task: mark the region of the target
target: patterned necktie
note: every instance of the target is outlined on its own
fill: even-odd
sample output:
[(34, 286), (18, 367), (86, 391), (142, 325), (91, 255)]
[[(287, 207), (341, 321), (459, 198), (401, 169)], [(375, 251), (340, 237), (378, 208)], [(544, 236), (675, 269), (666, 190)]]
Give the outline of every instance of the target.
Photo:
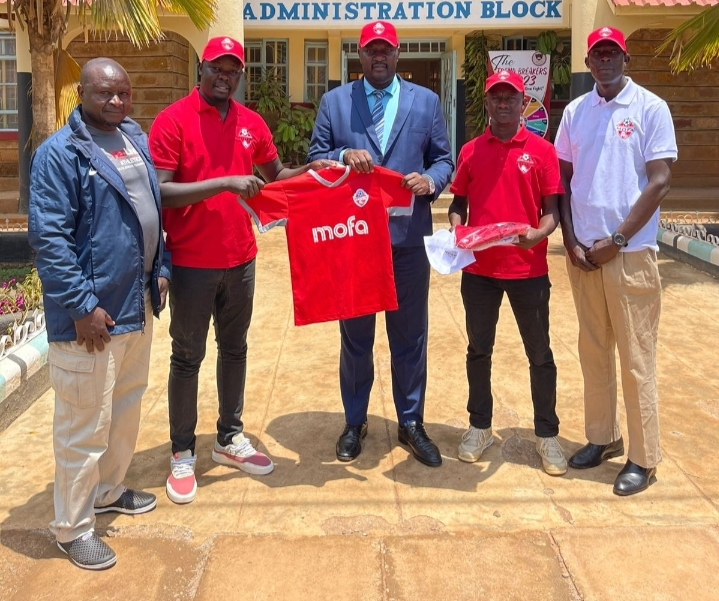
[(384, 108), (382, 100), (387, 91), (383, 90), (376, 90), (371, 93), (375, 98), (375, 103), (372, 112), (372, 119), (374, 124), (377, 137), (379, 142), (380, 148), (382, 147), (384, 130)]

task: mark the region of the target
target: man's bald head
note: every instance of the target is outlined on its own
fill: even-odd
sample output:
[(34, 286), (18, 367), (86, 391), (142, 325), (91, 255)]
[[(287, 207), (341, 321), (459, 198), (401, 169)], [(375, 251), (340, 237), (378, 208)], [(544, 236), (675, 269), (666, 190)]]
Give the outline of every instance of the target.
[(85, 86), (99, 77), (104, 77), (118, 75), (122, 74), (129, 79), (128, 75), (124, 68), (116, 61), (112, 59), (104, 57), (98, 57), (87, 62), (82, 69), (80, 77), (80, 85)]
[(99, 129), (111, 131), (115, 129), (130, 112), (132, 103), (130, 78), (124, 68), (114, 60), (103, 57), (88, 60), (81, 72), (80, 83), (77, 90), (82, 104), (82, 118), (88, 124)]

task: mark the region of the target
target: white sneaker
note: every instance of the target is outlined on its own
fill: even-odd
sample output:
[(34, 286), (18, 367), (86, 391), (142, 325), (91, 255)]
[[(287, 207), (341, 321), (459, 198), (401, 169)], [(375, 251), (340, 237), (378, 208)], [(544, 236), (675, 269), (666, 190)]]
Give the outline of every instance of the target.
[(567, 472), (567, 462), (560, 444), (556, 436), (544, 438), (537, 436), (536, 449), (542, 460), (544, 470), (548, 475), (557, 476), (561, 476)]
[(192, 502), (195, 497), (197, 488), (195, 476), (196, 455), (195, 457), (190, 449), (172, 454), (171, 461), (171, 472), (166, 483), (166, 492), (171, 501), (178, 504), (184, 504)]
[(468, 430), (462, 435), (462, 441), (458, 447), (458, 458), (463, 461), (468, 462), (475, 462), (479, 460), (482, 454), (494, 441), (491, 428), (485, 429), (481, 429), (470, 426)]
[(248, 438), (241, 433), (234, 436), (230, 445), (222, 446), (216, 440), (212, 456), (212, 460), (220, 464), (236, 468), (247, 473), (255, 475), (265, 475), (271, 473), (275, 466), (269, 457), (255, 449)]

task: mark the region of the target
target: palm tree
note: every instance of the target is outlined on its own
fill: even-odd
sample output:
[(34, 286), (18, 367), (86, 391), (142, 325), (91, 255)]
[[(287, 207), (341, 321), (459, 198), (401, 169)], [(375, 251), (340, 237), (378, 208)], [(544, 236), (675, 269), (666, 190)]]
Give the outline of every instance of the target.
[(670, 63), (672, 69), (675, 73), (694, 69), (698, 67), (710, 66), (713, 60), (719, 57), (719, 5), (714, 5), (688, 20), (671, 32), (659, 50), (660, 53), (670, 47), (672, 48)]
[[(206, 29), (214, 19), (215, 0), (158, 0), (154, 2), (146, 0), (7, 0), (9, 13), (13, 13), (18, 24), (27, 31), (30, 45), (33, 99), (33, 121), (32, 148), (36, 147), (56, 130), (55, 61), (54, 52), (66, 31), (71, 12), (76, 12), (84, 28), (98, 32), (117, 32), (126, 34), (133, 44), (142, 45), (160, 39), (162, 35), (158, 11), (187, 15), (198, 29)], [(13, 19), (9, 18), (9, 23), (13, 26)]]

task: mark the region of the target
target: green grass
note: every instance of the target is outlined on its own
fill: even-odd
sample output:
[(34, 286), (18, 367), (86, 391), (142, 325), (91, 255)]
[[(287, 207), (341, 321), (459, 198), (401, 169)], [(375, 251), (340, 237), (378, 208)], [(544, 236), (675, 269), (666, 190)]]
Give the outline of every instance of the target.
[(0, 264), (0, 285), (4, 282), (14, 279), (18, 282), (22, 282), (32, 269), (32, 264), (16, 265)]

